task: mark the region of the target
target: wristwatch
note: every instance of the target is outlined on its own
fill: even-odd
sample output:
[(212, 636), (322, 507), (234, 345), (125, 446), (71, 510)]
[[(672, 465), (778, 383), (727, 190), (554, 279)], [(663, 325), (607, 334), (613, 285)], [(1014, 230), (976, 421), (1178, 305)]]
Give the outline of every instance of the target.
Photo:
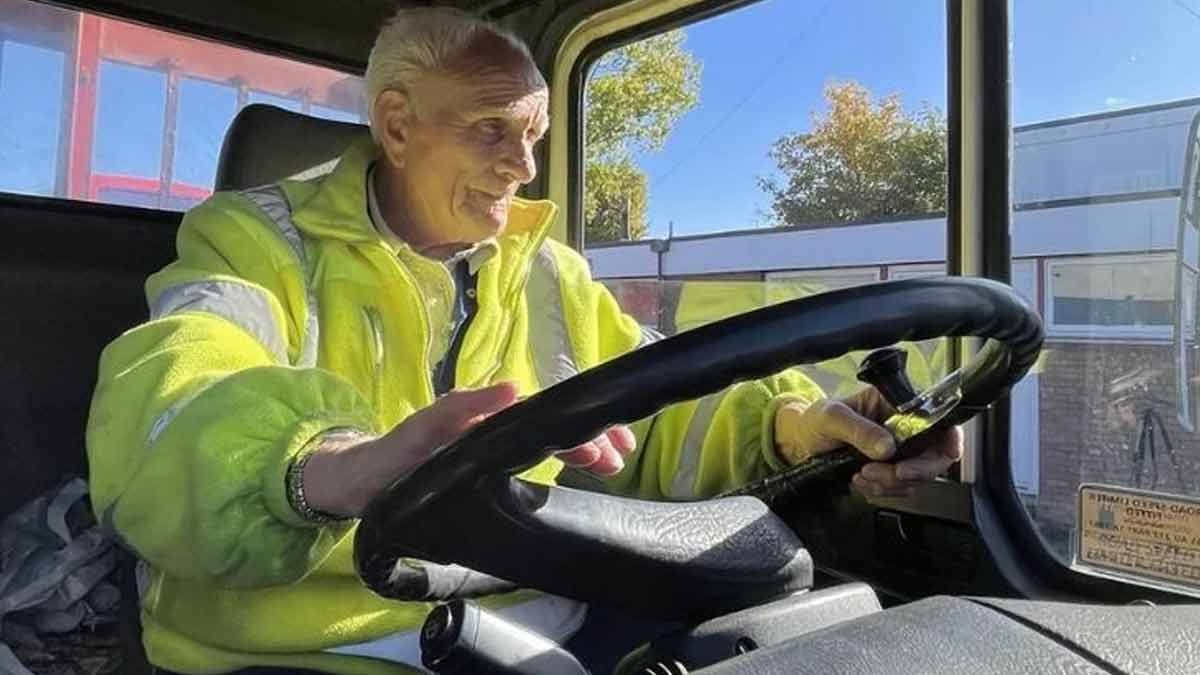
[(374, 436), (353, 428), (334, 428), (316, 437), (299, 452), (289, 466), (285, 476), (285, 488), (290, 506), (304, 520), (313, 524), (323, 524), (347, 521), (352, 517), (332, 514), (313, 508), (307, 501), (304, 488), (304, 471), (308, 461), (320, 450), (330, 450), (371, 440)]

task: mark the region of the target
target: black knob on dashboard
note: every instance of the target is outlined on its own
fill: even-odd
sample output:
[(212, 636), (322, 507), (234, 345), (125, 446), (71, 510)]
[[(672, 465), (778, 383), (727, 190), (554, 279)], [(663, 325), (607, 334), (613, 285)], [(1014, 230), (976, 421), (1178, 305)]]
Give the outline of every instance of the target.
[(874, 350), (861, 363), (857, 373), (857, 379), (875, 387), (892, 406), (898, 409), (916, 397), (917, 393), (908, 377), (906, 370), (907, 354), (903, 349), (891, 347)]

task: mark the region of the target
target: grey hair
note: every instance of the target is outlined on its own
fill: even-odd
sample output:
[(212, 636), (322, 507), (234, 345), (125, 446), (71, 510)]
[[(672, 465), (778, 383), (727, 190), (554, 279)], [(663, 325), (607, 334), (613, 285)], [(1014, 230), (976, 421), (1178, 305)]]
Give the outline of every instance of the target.
[(446, 7), (420, 7), (399, 10), (380, 30), (370, 54), (365, 76), (366, 102), (372, 133), (378, 138), (375, 128), (374, 107), (381, 93), (393, 89), (409, 91), (418, 80), (432, 73), (452, 70), (461, 56), (481, 35), (492, 34), (504, 40), (532, 61), (528, 48), (520, 38), (501, 26), (460, 10)]

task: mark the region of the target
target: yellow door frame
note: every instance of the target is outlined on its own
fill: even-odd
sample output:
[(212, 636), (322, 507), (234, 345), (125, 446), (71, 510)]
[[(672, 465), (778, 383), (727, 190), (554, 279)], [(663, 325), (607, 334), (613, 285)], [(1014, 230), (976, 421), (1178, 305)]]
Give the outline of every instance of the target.
[(699, 4), (706, 0), (635, 0), (597, 13), (581, 22), (568, 33), (558, 49), (553, 63), (550, 106), (551, 124), (546, 172), (547, 178), (547, 197), (560, 207), (558, 217), (550, 235), (560, 241), (568, 242), (568, 215), (571, 209), (570, 199), (570, 130), (569, 117), (573, 109), (570, 82), (573, 70), (590, 45), (621, 31), (646, 23), (688, 7)]

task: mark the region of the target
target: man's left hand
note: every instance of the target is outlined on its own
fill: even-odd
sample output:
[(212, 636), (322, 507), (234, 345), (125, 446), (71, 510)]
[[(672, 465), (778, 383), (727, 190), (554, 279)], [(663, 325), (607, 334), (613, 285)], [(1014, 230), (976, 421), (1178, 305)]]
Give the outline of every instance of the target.
[(961, 458), (963, 446), (962, 431), (956, 427), (932, 437), (926, 449), (918, 456), (896, 462), (888, 462), (896, 450), (894, 438), (881, 424), (891, 413), (891, 408), (874, 387), (868, 387), (845, 399), (821, 399), (811, 404), (787, 403), (779, 408), (774, 422), (777, 452), (790, 464), (799, 464), (813, 457), (845, 445), (853, 446), (874, 461), (865, 465), (852, 479), (853, 485), (865, 494), (872, 496), (904, 496), (912, 493), (916, 484), (935, 479)]
[(636, 449), (636, 436), (627, 426), (619, 425), (609, 429), (593, 440), (570, 450), (559, 453), (558, 457), (569, 466), (585, 469), (598, 475), (609, 476), (619, 473), (624, 468), (624, 459)]

